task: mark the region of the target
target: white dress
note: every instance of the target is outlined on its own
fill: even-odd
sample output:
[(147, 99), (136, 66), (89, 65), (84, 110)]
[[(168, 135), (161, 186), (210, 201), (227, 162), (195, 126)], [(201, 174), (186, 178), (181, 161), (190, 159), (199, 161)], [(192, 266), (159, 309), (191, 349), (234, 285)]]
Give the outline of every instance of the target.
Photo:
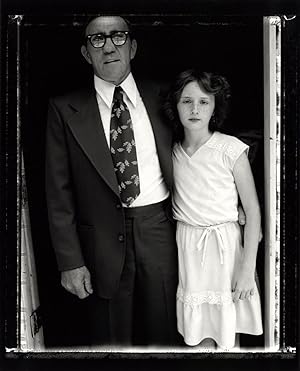
[(174, 217), (177, 221), (177, 237), (179, 264), (179, 283), (177, 293), (177, 322), (178, 330), (184, 338), (186, 344), (193, 346), (199, 344), (204, 338), (211, 338), (215, 340), (219, 347), (226, 349), (234, 347), (236, 333), (245, 333), (255, 335), (262, 334), (261, 306), (259, 294), (256, 286), (254, 295), (249, 299), (233, 303), (232, 282), (241, 258), (242, 248), (241, 230), (238, 221), (238, 195), (233, 175), (234, 164), (243, 151), (248, 152), (248, 146), (235, 137), (215, 132), (210, 139), (203, 145), (190, 157), (185, 152), (180, 144), (175, 144), (173, 152), (174, 175), (175, 183), (173, 197), (173, 209)]

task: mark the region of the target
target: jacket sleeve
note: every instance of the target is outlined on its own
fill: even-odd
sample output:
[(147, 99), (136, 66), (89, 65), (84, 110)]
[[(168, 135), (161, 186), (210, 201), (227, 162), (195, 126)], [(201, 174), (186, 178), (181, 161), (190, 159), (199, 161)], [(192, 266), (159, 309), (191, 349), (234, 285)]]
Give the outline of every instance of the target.
[(50, 100), (49, 104), (46, 137), (46, 162), (45, 166), (46, 176), (46, 194), (48, 213), (50, 235), (55, 252), (59, 270), (63, 271), (72, 269), (85, 265), (81, 250), (76, 225), (76, 217), (75, 206), (72, 188), (72, 179), (69, 159), (65, 125), (61, 116), (53, 100)]

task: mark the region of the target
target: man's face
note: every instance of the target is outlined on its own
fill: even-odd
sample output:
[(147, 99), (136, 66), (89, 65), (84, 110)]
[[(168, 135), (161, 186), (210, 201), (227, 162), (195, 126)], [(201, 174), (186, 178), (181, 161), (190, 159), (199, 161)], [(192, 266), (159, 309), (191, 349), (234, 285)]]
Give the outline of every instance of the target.
[[(131, 40), (129, 35), (125, 44), (121, 46), (115, 46), (110, 38), (107, 38), (105, 44), (102, 48), (94, 48), (87, 39), (87, 44), (81, 47), (81, 51), (87, 62), (93, 66), (94, 72), (97, 76), (104, 80), (118, 85), (127, 77), (131, 69), (130, 65), (131, 59), (133, 59), (135, 55), (137, 46), (136, 40)], [(98, 33), (101, 33), (105, 35), (109, 35), (113, 32), (118, 31), (128, 31), (128, 27), (125, 21), (121, 17), (115, 16), (101, 16), (91, 21), (86, 29), (86, 36)]]

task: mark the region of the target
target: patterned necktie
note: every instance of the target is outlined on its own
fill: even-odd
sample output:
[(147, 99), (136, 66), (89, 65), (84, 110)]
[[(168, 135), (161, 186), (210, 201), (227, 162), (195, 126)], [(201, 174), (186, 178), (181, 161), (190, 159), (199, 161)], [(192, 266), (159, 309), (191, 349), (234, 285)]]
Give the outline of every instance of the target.
[(110, 130), (110, 149), (119, 186), (120, 197), (123, 203), (128, 206), (136, 199), (140, 192), (140, 186), (134, 134), (130, 114), (127, 106), (123, 99), (123, 95), (124, 93), (121, 87), (116, 87), (114, 93), (111, 117)]

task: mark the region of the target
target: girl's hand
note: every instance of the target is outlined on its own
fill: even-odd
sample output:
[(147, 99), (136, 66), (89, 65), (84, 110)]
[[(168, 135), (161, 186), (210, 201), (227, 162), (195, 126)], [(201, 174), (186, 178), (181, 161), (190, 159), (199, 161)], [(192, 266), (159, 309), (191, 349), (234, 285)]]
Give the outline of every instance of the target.
[(254, 273), (250, 272), (245, 269), (241, 268), (237, 273), (234, 282), (233, 280), (233, 285), (232, 290), (234, 294), (233, 297), (233, 302), (236, 302), (235, 303), (239, 300), (249, 299), (251, 297), (250, 296), (254, 295), (255, 283)]

